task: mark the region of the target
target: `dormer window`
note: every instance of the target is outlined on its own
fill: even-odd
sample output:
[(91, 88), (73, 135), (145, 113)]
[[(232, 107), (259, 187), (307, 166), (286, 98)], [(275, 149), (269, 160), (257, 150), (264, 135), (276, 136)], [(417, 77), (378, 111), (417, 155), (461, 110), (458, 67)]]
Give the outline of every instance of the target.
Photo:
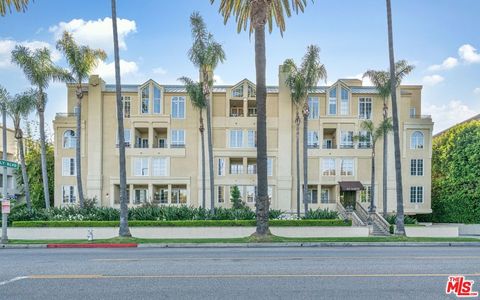
[(331, 115), (336, 115), (337, 107), (337, 91), (336, 86), (329, 91), (328, 114)]
[(232, 90), (232, 97), (243, 97), (243, 85), (239, 85), (241, 86), (236, 87), (233, 89)]
[(141, 114), (148, 114), (152, 113), (157, 114), (161, 114), (163, 110), (162, 107), (162, 91), (161, 87), (151, 80), (150, 80), (140, 88), (140, 110)]

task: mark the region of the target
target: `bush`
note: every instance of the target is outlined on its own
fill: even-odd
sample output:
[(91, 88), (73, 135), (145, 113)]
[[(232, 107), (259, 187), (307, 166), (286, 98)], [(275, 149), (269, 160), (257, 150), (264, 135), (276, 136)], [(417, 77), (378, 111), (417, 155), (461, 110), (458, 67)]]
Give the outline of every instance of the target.
[(331, 211), (327, 209), (317, 209), (315, 210), (309, 209), (303, 219), (337, 219), (338, 217), (338, 213), (335, 211)]
[[(417, 220), (411, 216), (405, 215), (404, 218), (404, 224), (417, 224)], [(396, 224), (396, 215), (389, 215), (385, 218), (388, 223), (394, 225)]]

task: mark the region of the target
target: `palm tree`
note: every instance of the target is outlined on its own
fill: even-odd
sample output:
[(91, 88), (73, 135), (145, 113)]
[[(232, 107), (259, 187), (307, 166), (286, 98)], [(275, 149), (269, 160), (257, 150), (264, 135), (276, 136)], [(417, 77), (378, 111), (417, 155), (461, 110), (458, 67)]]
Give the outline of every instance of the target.
[(209, 166), (210, 194), (211, 209), (214, 213), (214, 170), (212, 137), (210, 96), (213, 84), (213, 72), (217, 65), (225, 60), (225, 54), (221, 45), (214, 40), (212, 35), (207, 31), (205, 22), (198, 12), (194, 12), (190, 17), (191, 29), (193, 40), (193, 44), (188, 53), (190, 61), (199, 69), (200, 75), (200, 80), (202, 87), (205, 100), (207, 118), (208, 144)]
[[(219, 0), (220, 4), (219, 10), (224, 18), (225, 24), (231, 16), (234, 16), (237, 23), (237, 31), (249, 29), (250, 34), (254, 32), (255, 38), (256, 91), (257, 115), (257, 184), (256, 217), (257, 223), (255, 235), (260, 238), (265, 237), (270, 234), (268, 221), (269, 207), (267, 167), (267, 145), (266, 116), (266, 57), (265, 50), (266, 46), (265, 37), (265, 27), (268, 22), (268, 26), (270, 33), (273, 29), (274, 20), (281, 33), (285, 32), (285, 16), (290, 17), (292, 8), (297, 13), (304, 10), (307, 0), (291, 0), (291, 2), (284, 0)], [(212, 4), (216, 0), (210, 0)]]
[(32, 51), (28, 48), (23, 46), (17, 45), (12, 52), (12, 62), (18, 65), (23, 71), (25, 75), (32, 85), (38, 90), (35, 104), (39, 119), (40, 142), (41, 150), (42, 174), (44, 192), (45, 205), (48, 210), (50, 207), (50, 199), (48, 183), (47, 164), (46, 160), (45, 121), (44, 116), (47, 99), (45, 92), (49, 85), (50, 81), (70, 82), (72, 79), (69, 72), (55, 65), (52, 61), (49, 49), (47, 47)]
[(7, 112), (11, 118), (14, 126), (15, 134), (15, 138), (17, 141), (17, 143), (20, 159), (22, 176), (26, 202), (28, 210), (32, 209), (31, 208), (31, 204), (29, 184), (28, 174), (26, 169), (24, 148), (23, 139), (23, 132), (21, 128), (21, 119), (27, 117), (35, 108), (35, 100), (37, 96), (37, 90), (31, 89), (27, 91), (20, 94), (15, 95), (15, 97), (6, 101), (6, 108)]
[(376, 127), (374, 123), (370, 120), (363, 121), (360, 125), (361, 129), (365, 131), (366, 135), (360, 135), (355, 138), (366, 144), (372, 148), (371, 156), (371, 182), (370, 203), (369, 212), (371, 213), (375, 212), (374, 198), (375, 190), (375, 163), (376, 145), (378, 140), (385, 137), (392, 129), (391, 118), (386, 118)]
[(70, 67), (71, 74), (76, 85), (77, 108), (76, 117), (76, 173), (77, 189), (80, 207), (83, 208), (84, 198), (81, 171), (81, 107), (83, 96), (84, 96), (82, 84), (84, 80), (88, 80), (89, 75), (95, 68), (100, 60), (106, 60), (106, 53), (100, 49), (92, 49), (87, 46), (81, 46), (77, 45), (72, 36), (72, 35), (65, 31), (61, 39), (57, 41), (57, 49), (63, 53)]
[[(387, 98), (391, 95), (390, 73), (386, 71), (367, 70), (362, 77), (368, 77), (372, 82), (377, 89), (380, 95), (383, 99), (383, 120), (386, 120), (388, 116), (388, 111)], [(387, 215), (387, 174), (388, 160), (387, 156), (388, 150), (388, 136), (386, 132), (384, 132), (383, 139), (383, 169), (382, 173), (383, 183), (382, 197), (383, 203), (383, 216), (386, 217)], [(397, 86), (399, 86), (403, 78), (407, 75), (414, 69), (414, 65), (409, 65), (407, 61), (401, 60), (396, 62), (396, 67), (395, 65), (396, 73), (396, 78)]]
[(126, 189), (126, 169), (125, 146), (123, 115), (123, 105), (121, 97), (120, 59), (119, 55), (118, 36), (117, 25), (116, 4), (116, 0), (111, 0), (112, 16), (112, 23), (114, 47), (115, 72), (116, 86), (116, 95), (117, 117), (119, 152), (120, 199), (120, 216), (119, 237), (131, 237), (131, 235), (128, 224), (128, 209)]
[(195, 82), (191, 79), (187, 77), (182, 77), (178, 79), (184, 83), (191, 102), (194, 108), (198, 109), (199, 113), (199, 129), (201, 136), (201, 143), (202, 177), (202, 207), (206, 209), (206, 189), (205, 166), (205, 150), (204, 131), (203, 110), (207, 107), (205, 97), (203, 90), (202, 83)]
[(4, 16), (6, 14), (7, 10), (8, 9), (11, 13), (11, 5), (13, 4), (14, 7), (16, 11), (20, 12), (20, 11), (24, 12), (27, 8), (27, 6), (29, 2), (29, 0), (0, 0), (0, 15)]
[(299, 108), (302, 107), (303, 122), (304, 126), (303, 131), (303, 160), (304, 184), (303, 189), (304, 209), (306, 214), (308, 210), (308, 122), (309, 111), (308, 100), (308, 96), (320, 79), (326, 79), (326, 70), (323, 64), (320, 63), (319, 53), (320, 49), (316, 45), (312, 45), (307, 48), (307, 52), (299, 69), (291, 59), (287, 59), (284, 63), (284, 69), (288, 74), (286, 82), (290, 89), (291, 93), (291, 97), (296, 107), (296, 116), (295, 120), (296, 128), (297, 169), (297, 215), (300, 216), (299, 189), (300, 185), (299, 158), (299, 127), (300, 123)]

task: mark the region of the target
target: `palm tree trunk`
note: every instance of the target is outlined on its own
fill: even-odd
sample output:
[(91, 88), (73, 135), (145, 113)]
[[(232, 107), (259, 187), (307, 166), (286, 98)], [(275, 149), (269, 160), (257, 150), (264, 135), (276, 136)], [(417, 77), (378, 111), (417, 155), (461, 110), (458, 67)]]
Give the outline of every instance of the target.
[(18, 137), (17, 142), (17, 146), (18, 144), (20, 158), (22, 175), (24, 189), (27, 208), (29, 211), (31, 208), (31, 203), (29, 186), (28, 175), (25, 162), (25, 156), (24, 152), (23, 139)]
[(305, 104), (307, 107), (304, 107), (303, 120), (303, 175), (304, 179), (303, 192), (304, 212), (306, 216), (308, 211), (308, 104)]
[[(265, 31), (265, 22), (261, 20), (256, 20), (255, 33), (255, 56), (256, 78), (256, 92), (257, 114), (257, 188), (256, 211), (256, 235), (261, 236), (270, 235), (268, 218), (269, 214), (268, 182), (267, 171), (267, 142), (266, 119), (266, 55), (265, 50), (266, 46)], [(265, 4), (254, 2), (254, 7), (251, 9), (257, 9), (257, 14), (262, 17), (266, 16), (267, 8)]]
[[(382, 178), (383, 176), (382, 185), (383, 185), (382, 189), (383, 211), (383, 216), (386, 217), (387, 215), (387, 179), (388, 181), (387, 175), (388, 159), (387, 155), (388, 151), (388, 138), (386, 129), (384, 127), (383, 136), (383, 171)], [(386, 98), (384, 98), (384, 109), (383, 118), (385, 124), (387, 117), (387, 112), (388, 108), (387, 107)]]
[(77, 87), (77, 103), (76, 126), (76, 162), (75, 160), (76, 166), (76, 171), (77, 191), (79, 199), (79, 204), (82, 209), (84, 205), (84, 200), (82, 180), (81, 173), (81, 97), (79, 96), (79, 92), (82, 93), (81, 86)]
[(371, 183), (370, 202), (370, 206), (369, 211), (370, 213), (374, 213), (375, 211), (374, 199), (375, 191), (375, 143), (372, 143), (371, 165)]
[(300, 117), (298, 112), (298, 108), (297, 107), (296, 114), (295, 122), (296, 128), (296, 189), (297, 213), (297, 217), (300, 218), (300, 166), (300, 152), (299, 154), (300, 148), (299, 150), (300, 139), (299, 134), (300, 136)]
[(398, 111), (396, 93), (396, 78), (394, 54), (393, 41), (392, 19), (391, 8), (391, 0), (386, 0), (387, 11), (388, 33), (389, 56), (390, 62), (390, 75), (392, 106), (393, 125), (394, 147), (395, 164), (396, 184), (397, 215), (396, 218), (396, 235), (405, 236), (404, 219), (403, 192), (402, 175), (401, 160), (398, 117)]
[[(39, 108), (38, 106), (39, 124), (40, 137), (41, 155), (41, 159), (42, 175), (44, 194), (45, 205), (46, 209), (50, 208), (49, 186), (47, 168), (46, 149), (45, 132), (44, 107), (42, 98)], [(39, 97), (43, 97), (43, 91), (39, 91)]]
[(202, 117), (203, 111), (204, 110), (200, 110), (200, 126), (199, 130), (201, 135), (201, 153), (202, 173), (202, 207), (206, 209), (206, 188), (205, 167), (205, 146), (203, 116)]
[(123, 104), (121, 98), (120, 62), (119, 55), (117, 26), (116, 5), (116, 0), (111, 0), (113, 33), (114, 45), (115, 67), (116, 91), (117, 117), (118, 130), (119, 150), (120, 195), (120, 216), (119, 237), (132, 237), (128, 226), (128, 208), (126, 196), (126, 169), (125, 146), (124, 128), (123, 119)]
[(210, 97), (210, 92), (209, 92), (205, 99), (206, 99), (206, 103), (207, 125), (207, 137), (208, 149), (209, 169), (209, 173), (210, 195), (210, 208), (213, 215), (215, 207), (214, 196), (214, 167), (213, 152), (212, 131), (211, 120)]

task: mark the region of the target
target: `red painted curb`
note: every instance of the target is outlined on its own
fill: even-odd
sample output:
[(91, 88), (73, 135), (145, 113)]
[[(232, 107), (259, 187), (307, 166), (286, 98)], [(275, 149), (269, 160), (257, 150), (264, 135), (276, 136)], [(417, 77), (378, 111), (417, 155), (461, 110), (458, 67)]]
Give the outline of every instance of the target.
[(119, 244), (105, 243), (92, 244), (94, 243), (90, 244), (47, 244), (47, 248), (134, 248), (138, 246), (138, 244), (134, 243), (123, 243)]

